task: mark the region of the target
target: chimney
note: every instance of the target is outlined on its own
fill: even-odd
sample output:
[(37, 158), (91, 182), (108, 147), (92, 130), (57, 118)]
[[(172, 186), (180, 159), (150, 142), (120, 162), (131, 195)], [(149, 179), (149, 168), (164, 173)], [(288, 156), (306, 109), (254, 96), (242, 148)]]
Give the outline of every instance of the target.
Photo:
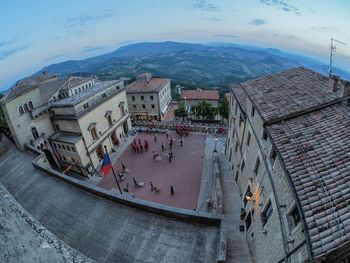
[[(350, 95), (350, 82), (345, 80), (341, 80), (341, 94), (340, 92), (341, 97), (349, 97)], [(343, 103), (343, 105), (350, 107), (350, 98), (346, 100)]]
[(328, 85), (330, 93), (331, 92), (335, 92), (337, 91), (337, 87), (339, 79), (339, 76), (335, 75), (329, 74), (329, 81)]
[(47, 71), (45, 70), (41, 73), (45, 76), (47, 75)]

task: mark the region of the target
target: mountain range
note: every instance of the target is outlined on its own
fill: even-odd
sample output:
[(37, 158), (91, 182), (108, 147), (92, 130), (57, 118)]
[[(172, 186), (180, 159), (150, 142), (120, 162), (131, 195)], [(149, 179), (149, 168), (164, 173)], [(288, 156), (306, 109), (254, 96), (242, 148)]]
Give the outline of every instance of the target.
[[(172, 42), (169, 41), (165, 42), (144, 42), (123, 46), (112, 52), (98, 56), (82, 60), (72, 60), (50, 65), (44, 68), (40, 72), (45, 70), (50, 74), (57, 74), (60, 76), (65, 76), (70, 74), (87, 76), (96, 75), (102, 79), (133, 78), (137, 75), (143, 72), (150, 72), (154, 76), (169, 78), (176, 82), (209, 88), (218, 87), (216, 88), (227, 87), (227, 83), (236, 83), (265, 75), (274, 73), (298, 66), (303, 66), (326, 75), (328, 70), (328, 66), (309, 58), (283, 52), (277, 49), (255, 47), (221, 43), (199, 44)], [(347, 79), (350, 79), (350, 73), (335, 67), (333, 72)]]

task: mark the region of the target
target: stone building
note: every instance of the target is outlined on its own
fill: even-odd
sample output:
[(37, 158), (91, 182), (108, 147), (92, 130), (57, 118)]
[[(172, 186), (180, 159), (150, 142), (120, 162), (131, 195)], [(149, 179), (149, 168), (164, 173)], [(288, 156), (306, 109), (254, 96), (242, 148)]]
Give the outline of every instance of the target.
[(170, 79), (152, 78), (151, 73), (142, 73), (136, 77), (136, 81), (132, 83), (127, 86), (127, 96), (129, 108), (131, 114), (133, 119), (140, 120), (163, 120), (164, 117), (169, 108), (170, 104), (172, 100), (170, 83)]
[[(51, 166), (64, 168), (72, 164), (75, 171), (87, 175), (98, 169), (104, 153), (104, 144), (109, 151), (118, 144), (131, 128), (130, 117), (127, 108), (126, 92), (122, 81), (96, 81), (90, 78), (72, 77), (59, 78), (55, 75), (47, 75), (45, 72), (42, 76), (36, 75), (21, 81), (4, 96), (1, 102), (5, 117), (18, 148), (24, 150), (26, 143), (44, 151)], [(60, 159), (55, 156), (53, 145), (59, 153)]]
[(204, 99), (211, 103), (212, 107), (216, 108), (218, 107), (219, 99), (219, 94), (218, 90), (206, 90), (199, 89), (195, 90), (182, 90), (181, 93), (181, 100), (190, 111), (191, 107), (199, 102)]
[(246, 233), (247, 240), (254, 262), (350, 262), (350, 115), (350, 93), (349, 82), (340, 80), (335, 76), (326, 77), (303, 67), (299, 67), (238, 84), (230, 84), (231, 94), (230, 99), (229, 128), (225, 150), (232, 169), (232, 173), (241, 194), (241, 217)]

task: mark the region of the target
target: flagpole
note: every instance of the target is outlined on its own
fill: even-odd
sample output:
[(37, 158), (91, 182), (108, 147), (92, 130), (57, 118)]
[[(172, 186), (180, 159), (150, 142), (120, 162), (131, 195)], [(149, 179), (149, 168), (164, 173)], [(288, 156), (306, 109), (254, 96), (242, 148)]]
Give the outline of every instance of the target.
[[(118, 181), (117, 180), (113, 167), (113, 163), (111, 169), (112, 167), (112, 170), (113, 174), (119, 190), (121, 195), (122, 195), (122, 192)], [(110, 158), (107, 150), (107, 146), (105, 144), (104, 147), (107, 155), (110, 161)]]

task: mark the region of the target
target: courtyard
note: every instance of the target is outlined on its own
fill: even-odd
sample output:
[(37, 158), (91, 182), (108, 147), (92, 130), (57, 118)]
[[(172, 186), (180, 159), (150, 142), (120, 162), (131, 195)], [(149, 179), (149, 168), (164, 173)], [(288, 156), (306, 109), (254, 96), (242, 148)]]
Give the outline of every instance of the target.
[[(174, 137), (174, 143), (172, 150), (174, 158), (169, 163), (167, 155), (169, 151), (169, 140), (165, 134), (156, 134), (157, 141), (154, 143), (154, 133), (139, 133), (136, 137), (136, 143), (140, 139), (143, 146), (146, 139), (150, 147), (147, 152), (135, 153), (130, 145), (126, 149), (113, 165), (117, 178), (122, 190), (128, 186), (128, 191), (137, 198), (153, 202), (186, 209), (196, 209), (200, 190), (206, 142), (206, 135), (196, 134), (191, 134), (184, 138), (183, 147), (180, 146), (180, 136), (174, 132), (168, 135)], [(111, 169), (107, 176), (100, 181), (98, 186), (109, 190), (117, 186)], [(126, 165), (128, 171), (125, 178), (122, 182), (117, 174), (122, 168), (121, 161)], [(152, 155), (153, 150), (157, 153), (161, 154), (161, 160), (153, 160)], [(144, 182), (144, 187), (137, 187), (133, 181), (133, 176), (139, 182)], [(159, 187), (160, 191), (151, 191), (150, 181), (155, 187)], [(170, 185), (175, 186), (175, 193), (171, 196)], [(167, 149), (162, 152), (162, 142)]]

